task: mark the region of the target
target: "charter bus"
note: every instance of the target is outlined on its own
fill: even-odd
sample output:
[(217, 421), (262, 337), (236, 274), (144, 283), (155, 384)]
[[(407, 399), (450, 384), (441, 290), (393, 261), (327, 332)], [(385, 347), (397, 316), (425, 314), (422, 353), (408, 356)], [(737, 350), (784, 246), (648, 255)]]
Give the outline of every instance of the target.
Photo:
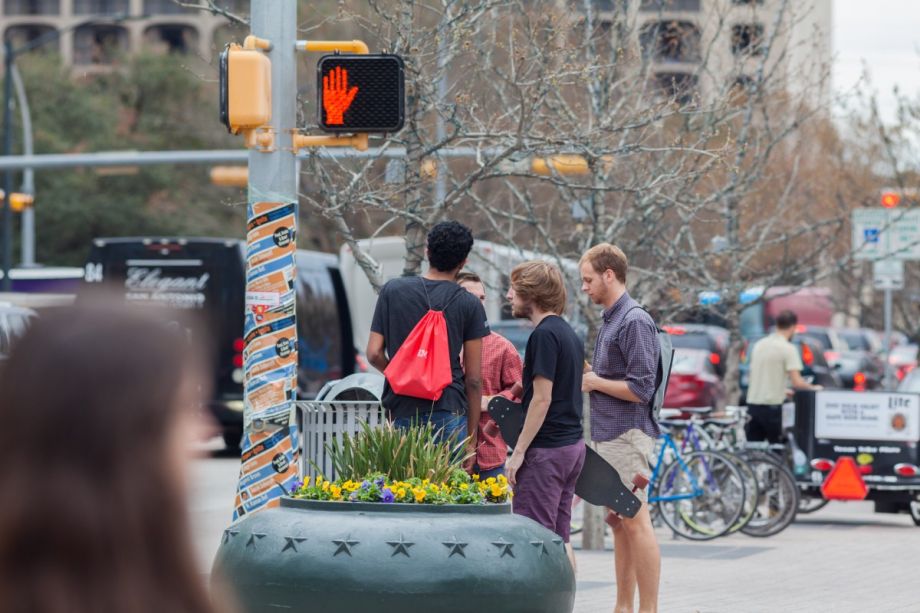
[[(245, 241), (227, 238), (129, 237), (95, 239), (85, 265), (82, 292), (104, 284), (132, 303), (147, 303), (196, 312), (203, 329), (188, 331), (190, 339), (207, 339), (214, 368), (212, 384), (214, 394), (209, 407), (220, 426), (225, 443), (233, 450), (239, 447), (243, 429), (243, 336), (245, 301)], [(349, 310), (337, 258), (330, 254), (298, 250), (295, 255), (297, 271), (296, 288), (299, 362), (298, 375), (298, 398), (312, 399), (326, 381), (354, 373), (356, 359)]]

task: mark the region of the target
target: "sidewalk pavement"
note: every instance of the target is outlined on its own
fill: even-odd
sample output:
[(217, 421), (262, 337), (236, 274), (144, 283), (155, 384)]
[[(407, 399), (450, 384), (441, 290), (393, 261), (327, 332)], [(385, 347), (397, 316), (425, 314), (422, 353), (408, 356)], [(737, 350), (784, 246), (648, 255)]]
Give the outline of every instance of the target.
[[(871, 502), (833, 503), (815, 514), (803, 516), (785, 531), (773, 537), (760, 539), (739, 534), (706, 542), (674, 541), (666, 528), (656, 530), (662, 553), (662, 574), (659, 607), (661, 613), (702, 613), (817, 612), (844, 613), (887, 612), (920, 613), (920, 531), (907, 515), (874, 514)], [(612, 543), (608, 536), (607, 551), (580, 551), (580, 540), (576, 535), (573, 540), (579, 565), (575, 613), (599, 613), (612, 611), (615, 598)]]

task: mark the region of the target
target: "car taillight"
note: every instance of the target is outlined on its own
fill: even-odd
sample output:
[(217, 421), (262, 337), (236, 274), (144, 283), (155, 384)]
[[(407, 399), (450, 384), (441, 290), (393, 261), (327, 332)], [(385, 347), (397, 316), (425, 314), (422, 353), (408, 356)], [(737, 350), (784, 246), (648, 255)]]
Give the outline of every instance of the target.
[(873, 469), (871, 465), (861, 465), (858, 470), (861, 475), (866, 475), (871, 474)]
[(242, 353), (245, 347), (245, 342), (243, 338), (238, 338), (233, 341), (233, 349), (234, 353)]
[(861, 372), (856, 372), (853, 377), (854, 387), (853, 386), (854, 391), (864, 391), (866, 382), (866, 375)]
[(914, 477), (920, 475), (920, 467), (912, 464), (904, 463), (895, 464), (894, 471), (898, 476), (907, 477)]
[(825, 359), (829, 363), (837, 361), (840, 357), (838, 352), (829, 350), (824, 352)]
[(232, 363), (235, 368), (242, 368), (244, 360), (242, 354), (234, 354), (232, 359)]
[(721, 360), (720, 356), (716, 353), (710, 353), (709, 359), (712, 364), (715, 365), (719, 365), (721, 361)]
[(812, 460), (811, 460), (810, 464), (812, 468), (821, 472), (826, 472), (830, 471), (833, 467), (835, 463), (831, 460), (822, 458), (817, 458)]
[(803, 325), (799, 324), (798, 326), (797, 324), (795, 331), (799, 334), (807, 332), (807, 327)]
[(808, 344), (803, 343), (801, 346), (802, 352), (802, 357), (803, 363), (807, 366), (813, 366), (815, 357), (812, 350)]

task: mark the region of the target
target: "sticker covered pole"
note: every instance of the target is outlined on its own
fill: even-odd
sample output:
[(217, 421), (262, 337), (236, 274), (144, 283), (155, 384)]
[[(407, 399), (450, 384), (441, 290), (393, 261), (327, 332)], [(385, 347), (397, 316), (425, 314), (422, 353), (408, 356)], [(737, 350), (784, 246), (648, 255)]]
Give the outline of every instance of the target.
[(244, 428), (241, 471), (234, 509), (234, 519), (263, 508), (277, 505), (279, 497), (297, 480), (296, 446), (293, 439), (296, 432), (297, 340), (295, 307), (297, 191), (296, 158), (292, 151), (291, 132), (296, 120), (295, 109), (297, 90), (295, 56), (297, 14), (297, 0), (251, 0), (251, 32), (271, 63), (271, 120), (260, 130), (263, 136), (249, 151), (246, 259), (246, 301), (244, 321)]

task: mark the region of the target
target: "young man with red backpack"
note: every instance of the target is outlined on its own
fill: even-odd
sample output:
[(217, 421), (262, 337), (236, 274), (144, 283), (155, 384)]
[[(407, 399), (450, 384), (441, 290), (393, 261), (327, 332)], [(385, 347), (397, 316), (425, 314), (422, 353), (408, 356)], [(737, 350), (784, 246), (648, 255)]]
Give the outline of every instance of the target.
[(395, 427), (407, 428), (414, 423), (430, 423), (446, 437), (470, 438), (468, 450), (475, 451), (482, 391), (481, 370), (482, 338), (490, 333), (483, 307), (475, 297), (456, 283), (456, 277), (465, 264), (473, 243), (473, 236), (469, 228), (455, 221), (437, 223), (427, 235), (428, 270), (422, 277), (400, 277), (387, 282), (379, 293), (366, 352), (369, 362), (384, 374), (386, 379), (382, 401)]

